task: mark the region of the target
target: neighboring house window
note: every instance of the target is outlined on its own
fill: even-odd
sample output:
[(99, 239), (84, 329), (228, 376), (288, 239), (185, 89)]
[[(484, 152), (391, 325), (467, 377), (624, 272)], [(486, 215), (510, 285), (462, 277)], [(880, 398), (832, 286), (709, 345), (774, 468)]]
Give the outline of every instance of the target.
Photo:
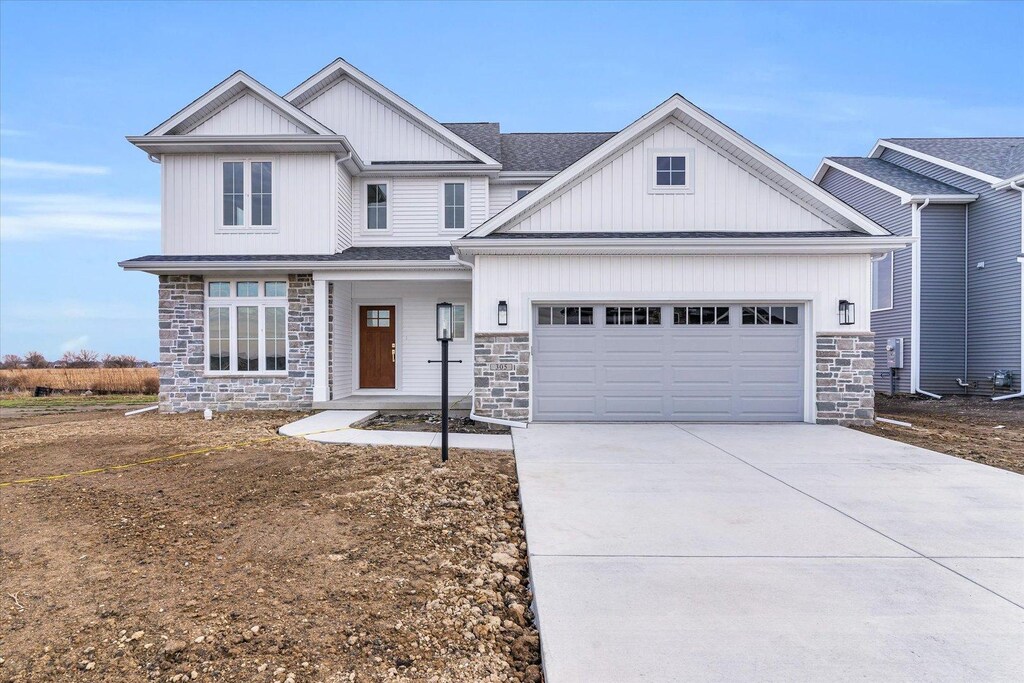
[(657, 306), (607, 306), (606, 311), (606, 325), (661, 325), (661, 308)]
[(236, 281), (220, 280), (207, 283), (207, 371), (213, 373), (242, 373), (249, 374), (287, 372), (287, 283), (280, 281), (240, 280)]
[(372, 183), (367, 185), (367, 222), (366, 226), (368, 230), (388, 230), (388, 183)]
[(517, 189), (515, 197), (517, 201), (523, 198), (529, 194), (533, 190), (529, 189)]
[(675, 325), (729, 325), (729, 306), (692, 306), (690, 307), (674, 307), (673, 320)]
[(744, 306), (742, 310), (742, 325), (798, 325), (798, 306)]
[(452, 314), (453, 316), (453, 338), (461, 340), (467, 338), (467, 324), (466, 320), (467, 306), (464, 304), (453, 304)]
[(872, 259), (872, 311), (893, 309), (893, 252), (890, 251), (883, 256)]
[(268, 160), (227, 160), (222, 162), (221, 186), (222, 200), (222, 228), (245, 229), (258, 228), (262, 230), (273, 228), (273, 162)]
[(465, 228), (465, 190), (466, 186), (464, 182), (447, 182), (443, 184), (444, 204), (444, 220), (443, 224), (445, 229), (456, 229), (461, 230)]
[(653, 193), (689, 193), (692, 189), (692, 153), (688, 150), (651, 150), (649, 158), (650, 167), (649, 174), (649, 191)]
[(539, 306), (538, 310), (538, 325), (594, 325), (594, 312), (592, 306)]

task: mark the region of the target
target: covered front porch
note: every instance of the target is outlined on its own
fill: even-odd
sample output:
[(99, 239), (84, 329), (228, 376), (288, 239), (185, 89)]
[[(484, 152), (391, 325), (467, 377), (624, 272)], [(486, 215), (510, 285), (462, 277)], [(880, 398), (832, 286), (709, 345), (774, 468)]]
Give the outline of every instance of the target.
[(449, 407), (468, 411), (472, 403), (473, 376), (472, 295), (471, 271), (455, 264), (442, 269), (409, 269), (349, 270), (314, 274), (314, 408), (358, 410), (431, 410), (440, 407), (440, 364), (427, 362), (441, 357), (435, 331), (435, 304), (444, 301), (454, 304), (456, 313), (456, 339), (449, 344), (449, 357), (453, 362), (449, 370)]

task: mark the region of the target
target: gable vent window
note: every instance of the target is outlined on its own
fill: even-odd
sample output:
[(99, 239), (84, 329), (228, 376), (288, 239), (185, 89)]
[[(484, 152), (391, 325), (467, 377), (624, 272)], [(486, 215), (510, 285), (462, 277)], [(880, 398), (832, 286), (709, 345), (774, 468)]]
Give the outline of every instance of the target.
[(269, 160), (238, 159), (222, 161), (222, 168), (219, 180), (221, 199), (221, 229), (233, 231), (265, 231), (274, 229), (273, 181), (273, 162)]
[(592, 306), (539, 306), (538, 310), (538, 325), (594, 325), (594, 312)]
[(465, 191), (466, 185), (462, 182), (446, 182), (443, 187), (444, 193), (444, 220), (443, 224), (445, 229), (458, 230), (465, 229)]
[(368, 230), (388, 230), (388, 185), (385, 183), (372, 183), (366, 185), (367, 191), (367, 222), (366, 226)]
[(661, 324), (661, 308), (656, 306), (640, 306), (636, 307), (624, 306), (607, 306), (606, 310), (605, 325), (614, 325), (655, 326)]
[(660, 149), (649, 151), (648, 192), (656, 194), (687, 194), (692, 192), (693, 186), (693, 155), (692, 150), (682, 149)]
[(686, 156), (657, 156), (656, 161), (656, 185), (660, 187), (682, 186), (686, 185)]

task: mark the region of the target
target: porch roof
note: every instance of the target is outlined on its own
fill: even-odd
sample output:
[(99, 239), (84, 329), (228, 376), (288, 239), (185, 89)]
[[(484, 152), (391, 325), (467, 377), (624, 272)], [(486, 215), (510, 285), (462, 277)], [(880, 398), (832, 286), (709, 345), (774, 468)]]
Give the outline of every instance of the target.
[(455, 252), (449, 245), (433, 246), (353, 247), (331, 254), (285, 255), (281, 254), (173, 255), (148, 255), (123, 261), (118, 264), (126, 270), (140, 270), (154, 272), (168, 271), (183, 272), (187, 269), (206, 270), (213, 268), (227, 268), (243, 270), (272, 269), (342, 267), (347, 264), (369, 267), (377, 266), (386, 267), (396, 264), (404, 264), (410, 266), (439, 266), (458, 265), (452, 258)]

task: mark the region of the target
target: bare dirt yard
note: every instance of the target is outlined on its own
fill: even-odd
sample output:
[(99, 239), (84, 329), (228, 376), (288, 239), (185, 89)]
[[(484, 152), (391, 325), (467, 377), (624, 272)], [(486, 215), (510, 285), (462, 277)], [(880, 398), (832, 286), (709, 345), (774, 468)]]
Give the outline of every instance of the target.
[(539, 642), (533, 621), (513, 455), (454, 449), (447, 467), (438, 466), (438, 452), (430, 449), (342, 446), (276, 438), (276, 429), (297, 414), (230, 414), (206, 422), (200, 416), (144, 414), (131, 418), (102, 412), (0, 417), (0, 483), (105, 468), (199, 450), (195, 453), (130, 467), (0, 487), (0, 681), (402, 681), (539, 681)]
[(912, 423), (911, 428), (877, 422), (874, 427), (857, 429), (885, 437), (1000, 468), (1024, 474), (1024, 402), (1018, 399), (994, 402), (987, 398), (950, 396), (939, 400), (904, 397), (890, 398), (880, 394), (876, 398), (876, 411), (878, 416)]

